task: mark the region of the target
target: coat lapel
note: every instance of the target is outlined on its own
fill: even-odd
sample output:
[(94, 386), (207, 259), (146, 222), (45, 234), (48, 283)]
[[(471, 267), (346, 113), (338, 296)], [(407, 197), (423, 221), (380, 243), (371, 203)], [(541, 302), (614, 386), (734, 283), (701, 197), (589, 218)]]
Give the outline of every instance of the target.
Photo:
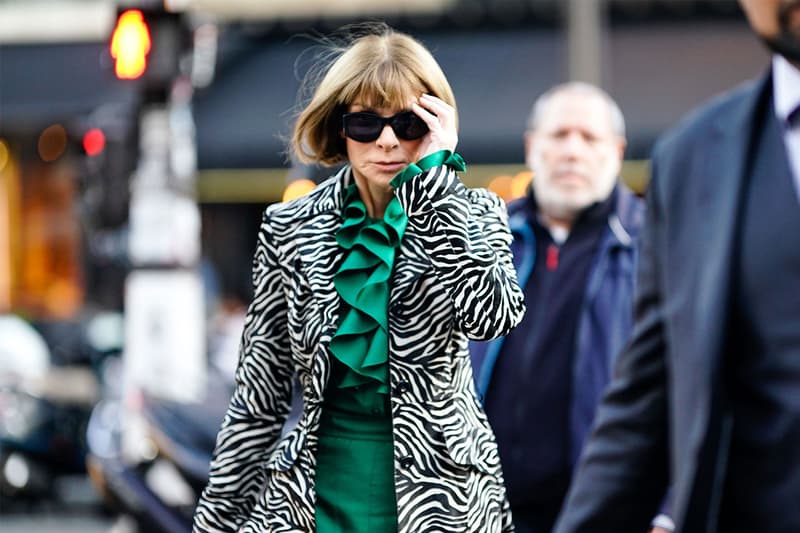
[[(725, 342), (730, 315), (732, 274), (736, 259), (736, 246), (743, 193), (747, 182), (753, 146), (758, 134), (761, 114), (766, 111), (771, 89), (769, 73), (744, 92), (737, 105), (717, 116), (708, 144), (707, 155), (700, 175), (693, 178), (701, 181), (697, 204), (690, 207), (702, 216), (702, 224), (698, 224), (698, 249), (703, 267), (698, 269), (695, 313), (693, 322), (696, 326), (695, 353), (707, 356), (708, 363), (697, 370), (704, 371), (709, 393), (703, 404), (695, 406), (702, 424), (694, 425), (699, 434), (689, 436), (699, 447), (690, 485), (679, 492), (674, 507), (685, 527), (715, 532), (719, 499), (727, 465), (727, 457), (731, 434), (732, 421), (727, 402), (723, 370)], [(686, 218), (693, 218), (693, 213), (685, 213)]]
[(341, 224), (342, 192), (350, 175), (347, 166), (333, 178), (319, 187), (310, 212), (302, 214), (304, 220), (297, 228), (297, 256), (294, 267), (296, 275), (303, 277), (312, 291), (311, 301), (319, 307), (318, 311), (321, 316), (318, 330), (308, 331), (310, 344), (319, 345), (322, 357), (315, 357), (307, 363), (312, 366), (312, 373), (322, 389), (327, 381), (330, 355), (329, 344), (338, 324), (340, 304), (339, 298), (333, 283), (333, 278), (341, 263), (342, 257), (336, 238), (336, 232)]
[[(324, 382), (327, 378), (326, 369), (330, 358), (329, 343), (338, 326), (340, 310), (340, 299), (333, 282), (334, 275), (339, 269), (343, 256), (336, 240), (336, 231), (340, 228), (343, 193), (344, 189), (352, 178), (347, 166), (338, 175), (319, 187), (310, 212), (301, 214), (305, 220), (298, 226), (297, 233), (303, 237), (298, 239), (295, 271), (310, 285), (313, 301), (319, 303), (322, 316), (318, 341), (326, 357), (317, 357), (312, 364), (314, 375), (319, 374)], [(391, 289), (389, 305), (390, 312), (400, 310), (408, 292), (413, 289), (416, 280), (432, 267), (424, 248), (424, 236), (419, 234), (410, 223), (406, 229), (400, 248), (396, 256), (391, 281)]]
[(754, 85), (731, 112), (717, 117), (703, 171), (702, 186), (699, 196), (698, 212), (703, 213), (704, 223), (699, 229), (703, 236), (698, 242), (702, 243), (705, 267), (699, 270), (699, 286), (704, 289), (697, 292), (697, 330), (705, 333), (698, 336), (698, 352), (711, 355), (711, 376), (716, 376), (723, 348), (730, 305), (730, 286), (741, 201), (746, 180), (750, 155), (763, 98), (769, 96), (770, 86), (768, 74)]
[(328, 212), (317, 215), (313, 220), (307, 221), (299, 231), (311, 237), (301, 240), (298, 244), (299, 271), (307, 280), (311, 288), (314, 300), (321, 303), (323, 308), (323, 326), (337, 323), (334, 302), (338, 302), (337, 294), (333, 282), (333, 278), (341, 263), (341, 254), (335, 236), (335, 230), (330, 230), (341, 224), (341, 218), (338, 213)]

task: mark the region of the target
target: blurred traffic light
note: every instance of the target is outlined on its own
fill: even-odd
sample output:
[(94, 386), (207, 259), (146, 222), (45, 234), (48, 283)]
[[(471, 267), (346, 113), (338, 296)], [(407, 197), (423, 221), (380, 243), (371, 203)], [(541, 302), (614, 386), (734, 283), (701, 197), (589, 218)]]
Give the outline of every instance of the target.
[(166, 86), (179, 75), (180, 56), (187, 48), (189, 33), (183, 24), (180, 14), (166, 11), (163, 6), (163, 2), (129, 2), (118, 8), (117, 20), (109, 41), (109, 52), (114, 61), (115, 74), (117, 78), (127, 80), (142, 80), (147, 87), (157, 89)]
[(82, 140), (82, 145), (86, 154), (91, 157), (99, 155), (105, 147), (106, 141), (105, 135), (101, 129), (97, 128), (91, 128), (84, 133)]
[(119, 16), (111, 38), (110, 49), (111, 55), (115, 62), (115, 72), (117, 77), (121, 79), (137, 79), (145, 72), (147, 65), (147, 57), (151, 49), (151, 40), (149, 27), (145, 22), (142, 12), (136, 9), (130, 9), (122, 12)]
[(133, 108), (118, 107), (111, 109), (107, 108), (73, 121), (70, 126), (70, 141), (71, 153), (75, 155), (76, 168), (81, 180), (81, 198), (85, 223), (93, 228), (118, 228), (126, 223), (128, 216), (129, 193), (131, 176), (135, 170), (138, 154), (137, 144), (138, 130)]

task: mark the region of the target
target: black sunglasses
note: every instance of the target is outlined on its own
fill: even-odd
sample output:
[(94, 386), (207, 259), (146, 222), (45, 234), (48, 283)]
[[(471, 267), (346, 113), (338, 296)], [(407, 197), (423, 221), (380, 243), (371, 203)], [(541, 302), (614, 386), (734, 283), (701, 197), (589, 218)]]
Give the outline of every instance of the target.
[(344, 113), (343, 118), (344, 135), (358, 142), (371, 142), (376, 140), (381, 134), (385, 126), (389, 124), (397, 137), (404, 140), (415, 140), (424, 136), (429, 131), (426, 123), (412, 111), (402, 111), (390, 117), (383, 117), (371, 112), (364, 112)]

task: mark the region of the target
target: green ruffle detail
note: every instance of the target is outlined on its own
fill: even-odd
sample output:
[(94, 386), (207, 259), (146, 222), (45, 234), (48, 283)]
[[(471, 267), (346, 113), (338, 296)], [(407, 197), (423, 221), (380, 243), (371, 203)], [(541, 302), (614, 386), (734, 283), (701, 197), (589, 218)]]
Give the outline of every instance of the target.
[(337, 243), (347, 251), (345, 259), (334, 277), (334, 285), (342, 300), (342, 310), (338, 327), (330, 342), (331, 353), (346, 367), (338, 384), (339, 389), (368, 384), (377, 384), (377, 392), (388, 393), (388, 321), (389, 281), (397, 249), (407, 226), (408, 219), (397, 198), (393, 197), (387, 206), (382, 220), (368, 218), (365, 204), (361, 201), (356, 185), (352, 184), (345, 191), (342, 225), (336, 235)]
[(457, 171), (466, 172), (466, 165), (464, 160), (460, 154), (452, 152), (448, 150), (442, 150), (428, 155), (419, 160), (418, 162), (409, 164), (406, 168), (395, 176), (390, 183), (392, 187), (397, 188), (415, 176), (429, 169), (437, 166), (446, 165)]

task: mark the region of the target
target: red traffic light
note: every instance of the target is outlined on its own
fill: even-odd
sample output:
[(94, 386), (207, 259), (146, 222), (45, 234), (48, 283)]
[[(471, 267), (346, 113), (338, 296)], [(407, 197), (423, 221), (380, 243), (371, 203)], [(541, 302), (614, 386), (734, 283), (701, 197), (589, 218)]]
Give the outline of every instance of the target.
[(100, 154), (105, 149), (106, 139), (103, 131), (98, 128), (91, 128), (83, 135), (82, 143), (85, 153), (89, 156), (95, 156)]
[(115, 71), (118, 78), (123, 79), (135, 79), (141, 77), (147, 66), (147, 56), (151, 48), (151, 38), (148, 26), (141, 11), (132, 9), (122, 12), (119, 16), (113, 32), (110, 47), (111, 56), (115, 59)]

